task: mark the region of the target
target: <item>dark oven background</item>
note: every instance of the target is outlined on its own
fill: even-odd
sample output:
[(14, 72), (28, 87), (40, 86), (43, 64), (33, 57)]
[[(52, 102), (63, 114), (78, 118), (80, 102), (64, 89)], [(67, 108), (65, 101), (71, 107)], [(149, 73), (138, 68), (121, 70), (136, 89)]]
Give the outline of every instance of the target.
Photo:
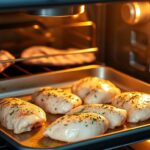
[(150, 82), (149, 75), (150, 77), (150, 19), (150, 2), (144, 2), (142, 3), (128, 3), (98, 4), (94, 5), (88, 9), (92, 9), (89, 16), (93, 19), (96, 24), (97, 28), (97, 44), (100, 50), (99, 55), (101, 62), (105, 62), (105, 64), (111, 66), (142, 80)]
[[(106, 64), (114, 67), (122, 71), (145, 81), (150, 82), (150, 77), (149, 79), (150, 73), (150, 3), (146, 2), (148, 3), (130, 3), (130, 5), (124, 4), (109, 5), (107, 6), (106, 27), (106, 40), (105, 47), (106, 53), (105, 58)], [(139, 17), (135, 15), (133, 20), (129, 20), (129, 16), (124, 16), (124, 15), (129, 13), (128, 7), (134, 7), (134, 6), (138, 7), (133, 11), (140, 11)], [(134, 10), (129, 10), (132, 11)]]

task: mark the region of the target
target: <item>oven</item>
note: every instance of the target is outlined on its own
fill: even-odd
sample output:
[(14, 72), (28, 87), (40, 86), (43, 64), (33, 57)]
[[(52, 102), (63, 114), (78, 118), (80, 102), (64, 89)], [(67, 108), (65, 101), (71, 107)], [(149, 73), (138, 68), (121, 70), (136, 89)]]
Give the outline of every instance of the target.
[[(16, 0), (12, 1), (8, 0), (1, 0), (0, 5), (0, 50), (6, 50), (16, 58), (5, 60), (0, 60), (1, 65), (9, 62), (11, 65), (4, 70), (0, 72), (0, 98), (16, 96), (29, 95), (36, 89), (43, 86), (47, 86), (51, 85), (55, 87), (62, 87), (67, 86), (74, 81), (86, 76), (98, 76), (102, 78), (110, 80), (119, 86), (123, 91), (128, 90), (128, 91), (135, 90), (150, 93), (150, 30), (150, 1), (129, 1), (123, 2), (118, 0), (114, 1), (100, 0), (74, 0), (70, 1), (60, 0), (51, 1), (45, 0), (34, 0), (30, 1), (22, 0), (23, 1)], [(140, 149), (141, 147), (146, 149), (150, 148), (150, 144), (149, 140), (139, 143), (139, 142), (150, 138), (148, 133), (150, 129), (148, 121), (146, 128), (143, 128), (144, 124), (139, 130), (134, 130), (125, 134), (121, 133), (110, 135), (103, 141), (86, 141), (81, 144), (80, 143), (67, 147), (60, 146), (60, 149), (73, 149), (77, 148), (86, 149), (114, 149), (118, 148), (123, 149)], [(44, 46), (54, 48), (60, 52), (54, 53), (47, 53), (37, 56), (33, 54), (27, 57), (21, 57), (24, 51), (33, 46)], [(16, 143), (10, 137), (3, 134), (4, 132), (1, 134), (2, 140), (1, 149), (9, 149), (12, 145), (16, 148), (21, 149), (29, 149), (26, 147), (14, 146)], [(46, 58), (49, 59), (49, 63), (44, 65), (42, 60)], [(39, 60), (35, 65), (32, 60)], [(20, 138), (20, 144), (22, 144), (21, 138), (17, 137), (16, 139)], [(39, 147), (43, 149), (48, 147)]]

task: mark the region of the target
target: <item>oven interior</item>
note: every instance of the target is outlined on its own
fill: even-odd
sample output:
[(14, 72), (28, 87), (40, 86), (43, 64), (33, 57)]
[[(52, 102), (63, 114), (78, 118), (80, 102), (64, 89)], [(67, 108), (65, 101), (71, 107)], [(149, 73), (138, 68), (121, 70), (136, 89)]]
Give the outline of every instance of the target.
[[(22, 81), (28, 87), (37, 86), (34, 82), (43, 79), (42, 83), (46, 84), (47, 80), (43, 80), (48, 74), (52, 74), (51, 79), (54, 84), (56, 81), (60, 82), (69, 78), (75, 78), (72, 69), (80, 68), (82, 70), (86, 70), (86, 68), (92, 66), (97, 67), (97, 65), (104, 66), (110, 66), (120, 71), (147, 82), (150, 83), (149, 74), (150, 76), (150, 2), (146, 1), (144, 2), (103, 3), (87, 4), (84, 5), (84, 10), (80, 13), (68, 15), (68, 13), (72, 13), (69, 9), (65, 12), (63, 7), (62, 11), (56, 12), (60, 9), (54, 9), (53, 12), (46, 10), (43, 14), (48, 13), (48, 15), (54, 14), (51, 16), (39, 16), (44, 11), (32, 11), (31, 7), (28, 12), (24, 9), (20, 11), (20, 9), (9, 11), (2, 11), (0, 14), (0, 49), (8, 51), (15, 56), (15, 60), (0, 61), (0, 63), (4, 63), (13, 61), (13, 64), (4, 71), (0, 73), (0, 93), (7, 96), (7, 92), (16, 91), (16, 89), (20, 89)], [(58, 66), (48, 65), (28, 65), (23, 63), (24, 59), (21, 59), (21, 53), (27, 48), (32, 46), (46, 46), (58, 49), (65, 53), (70, 48), (74, 48), (74, 51), (80, 50), (76, 53), (93, 53), (96, 59), (89, 63)], [(59, 71), (66, 73), (69, 72), (70, 76), (58, 76)], [(63, 14), (66, 12), (67, 16), (55, 16)], [(5, 86), (9, 87), (8, 91), (4, 88)], [(81, 72), (80, 75), (82, 76), (86, 75)], [(147, 91), (150, 89), (147, 86)], [(46, 55), (44, 57), (51, 57)], [(57, 73), (57, 80), (55, 78)], [(40, 86), (39, 82), (38, 86)]]
[[(92, 64), (97, 64), (111, 66), (142, 80), (149, 82), (150, 68), (149, 57), (150, 59), (150, 34), (149, 30), (150, 24), (150, 2), (131, 2), (129, 3), (104, 3), (88, 4), (84, 5), (84, 11), (81, 13), (73, 15), (61, 16), (40, 16), (24, 11), (18, 11), (3, 13), (5, 12), (0, 13), (0, 49), (7, 50), (14, 55), (16, 59), (14, 64), (7, 68), (4, 72), (0, 73), (0, 80), (5, 80), (37, 74), (47, 72), (52, 72), (58, 70), (62, 70), (82, 66), (86, 66)], [(39, 46), (39, 45), (51, 47), (62, 50), (64, 53), (67, 48), (74, 48), (80, 50), (86, 53), (88, 48), (95, 49), (94, 54), (96, 57), (95, 61), (88, 63), (59, 66), (48, 65), (50, 66), (39, 66), (25, 65), (22, 60), (19, 60), (22, 52), (25, 49), (32, 46)]]
[[(69, 65), (59, 66), (56, 67), (52, 65), (46, 66), (38, 66), (26, 65), (22, 63), (22, 60), (19, 60), (21, 56), (22, 51), (27, 48), (33, 46), (46, 46), (51, 47), (62, 50), (64, 53), (66, 49), (71, 48), (82, 50), (85, 52), (89, 49), (98, 49), (96, 45), (96, 27), (94, 22), (88, 18), (87, 14), (85, 13), (77, 15), (70, 16), (64, 17), (43, 17), (30, 15), (25, 13), (19, 12), (20, 13), (8, 14), (1, 14), (0, 27), (0, 34), (4, 36), (0, 36), (0, 49), (4, 50), (8, 50), (9, 52), (15, 56), (17, 62), (16, 62), (6, 70), (0, 74), (0, 79), (2, 80), (15, 78), (37, 74), (46, 72), (50, 72), (58, 70), (62, 70), (75, 67), (83, 65), (78, 65), (74, 64), (70, 66)], [(90, 63), (85, 63), (84, 65), (92, 64)], [(97, 63), (95, 61), (91, 63)], [(45, 57), (47, 56), (42, 56)]]

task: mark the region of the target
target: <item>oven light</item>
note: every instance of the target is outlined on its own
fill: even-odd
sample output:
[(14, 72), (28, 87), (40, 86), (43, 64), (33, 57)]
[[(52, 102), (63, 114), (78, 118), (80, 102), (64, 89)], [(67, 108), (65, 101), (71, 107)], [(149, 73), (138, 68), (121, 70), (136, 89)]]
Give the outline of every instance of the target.
[(80, 15), (82, 12), (83, 14), (85, 10), (85, 6), (83, 4), (80, 8)]
[(135, 13), (135, 19), (134, 17), (135, 22), (139, 22), (141, 14), (141, 10), (140, 5), (137, 4), (139, 3), (135, 3), (134, 7)]
[(141, 13), (141, 11), (139, 7), (137, 7), (135, 8), (136, 12), (136, 16), (139, 17), (140, 17)]
[(150, 3), (148, 2), (142, 3), (144, 2), (140, 3), (135, 2), (133, 3), (127, 3), (122, 5), (121, 11), (122, 17), (125, 22), (129, 24), (133, 24), (132, 25), (139, 23), (142, 23), (149, 20), (150, 16)]
[(73, 19), (74, 17), (74, 19), (79, 17), (79, 15), (85, 12), (85, 6), (83, 4), (80, 8), (80, 12), (79, 13), (72, 16)]

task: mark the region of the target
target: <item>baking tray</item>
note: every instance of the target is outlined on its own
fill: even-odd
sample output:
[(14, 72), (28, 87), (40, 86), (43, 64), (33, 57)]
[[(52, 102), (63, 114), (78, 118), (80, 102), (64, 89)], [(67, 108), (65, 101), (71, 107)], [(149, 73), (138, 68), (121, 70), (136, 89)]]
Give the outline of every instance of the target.
[[(42, 134), (48, 124), (60, 116), (58, 115), (53, 115), (47, 114), (48, 121), (47, 121), (46, 125), (40, 128), (34, 129), (30, 132), (25, 133), (18, 135), (13, 134), (13, 132), (6, 129), (0, 126), (0, 136), (6, 140), (10, 144), (16, 148), (22, 150), (27, 150), (40, 149), (47, 150), (52, 149), (56, 150), (73, 149), (94, 149), (94, 146), (96, 146), (100, 149), (111, 149), (134, 143), (143, 140), (150, 138), (150, 120), (136, 124), (127, 123), (122, 127), (117, 128), (114, 130), (108, 130), (105, 134), (86, 140), (78, 142), (72, 143), (67, 143), (54, 140), (45, 137), (44, 138)], [(74, 69), (70, 69), (65, 71), (59, 71), (54, 73), (46, 74), (41, 74), (36, 76), (32, 76), (18, 79), (10, 80), (11, 82), (18, 83), (14, 90), (12, 90), (11, 83), (9, 89), (7, 85), (9, 81), (5, 81), (0, 85), (4, 86), (4, 82), (5, 82), (5, 91), (0, 94), (1, 98), (11, 96), (20, 96), (27, 101), (31, 99), (30, 95), (37, 87), (42, 86), (48, 85), (56, 87), (63, 87), (68, 88), (74, 81), (87, 76), (95, 76), (112, 81), (116, 85), (123, 91), (141, 91), (145, 92), (150, 93), (150, 85), (146, 83), (131, 77), (109, 67), (93, 66), (89, 66), (85, 67), (82, 67)], [(18, 88), (22, 85), (25, 88), (16, 90)], [(35, 81), (41, 81), (41, 83), (37, 85)], [(30, 90), (26, 82), (30, 83)], [(45, 80), (49, 80), (46, 83)]]

